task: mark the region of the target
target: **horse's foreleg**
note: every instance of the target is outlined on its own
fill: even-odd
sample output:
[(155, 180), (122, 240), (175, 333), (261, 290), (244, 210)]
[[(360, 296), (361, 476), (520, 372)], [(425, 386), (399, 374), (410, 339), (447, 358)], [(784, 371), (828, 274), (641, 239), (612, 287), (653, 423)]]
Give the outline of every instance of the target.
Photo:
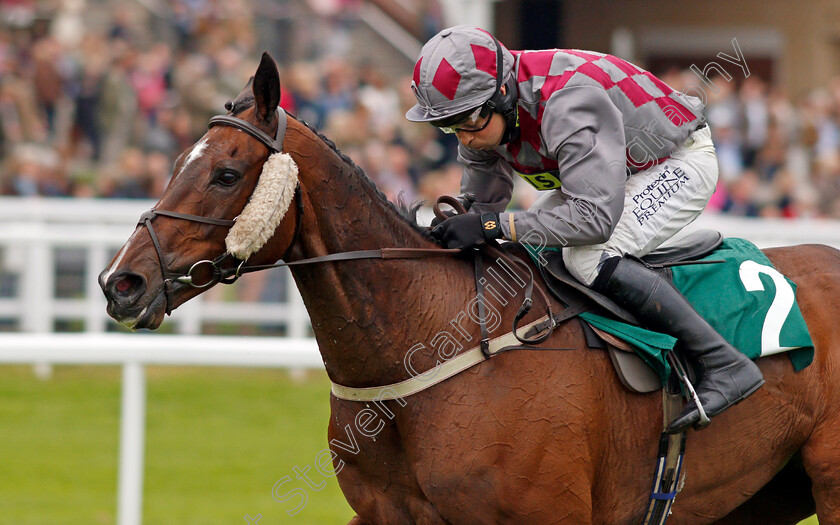
[(358, 515), (353, 517), (347, 525), (368, 525), (368, 522), (362, 520)]
[(840, 525), (840, 437), (836, 431), (840, 426), (840, 415), (821, 424), (812, 434), (802, 449), (802, 457), (805, 468), (813, 483), (812, 491), (816, 504), (817, 515), (820, 525)]

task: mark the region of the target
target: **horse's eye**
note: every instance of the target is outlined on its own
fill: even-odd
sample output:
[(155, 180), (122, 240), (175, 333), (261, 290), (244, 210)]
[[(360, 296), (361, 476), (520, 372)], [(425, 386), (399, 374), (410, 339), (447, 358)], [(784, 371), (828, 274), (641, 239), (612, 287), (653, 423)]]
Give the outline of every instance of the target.
[(238, 173), (231, 171), (226, 170), (220, 172), (216, 174), (215, 179), (215, 183), (225, 186), (231, 186), (235, 184), (240, 178)]

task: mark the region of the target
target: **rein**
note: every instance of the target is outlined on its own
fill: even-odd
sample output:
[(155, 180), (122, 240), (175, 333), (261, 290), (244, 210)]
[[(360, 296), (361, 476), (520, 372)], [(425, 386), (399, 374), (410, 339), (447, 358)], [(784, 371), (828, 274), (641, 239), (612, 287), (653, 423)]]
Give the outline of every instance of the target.
[[(244, 274), (268, 269), (329, 262), (370, 259), (394, 260), (399, 259), (416, 259), (456, 255), (464, 253), (459, 249), (425, 248), (387, 248), (342, 252), (288, 262), (283, 261), (298, 241), (304, 211), (300, 183), (297, 184), (293, 198), (296, 203), (296, 221), (293, 237), (280, 262), (274, 264), (246, 266), (245, 262), (226, 252), (212, 260), (201, 260), (193, 264), (185, 274), (179, 275), (169, 269), (165, 262), (165, 256), (153, 225), (153, 220), (159, 216), (231, 228), (237, 219), (221, 219), (152, 208), (140, 217), (137, 224), (148, 230), (158, 258), (163, 279), (167, 315), (172, 313), (172, 295), (176, 283), (203, 289), (217, 283), (231, 284)], [(508, 263), (524, 267), (530, 275), (523, 302), (514, 319), (512, 334), (522, 344), (530, 345), (542, 343), (550, 337), (556, 324), (552, 315), (551, 303), (541, 288), (537, 289), (546, 303), (549, 322), (538, 335), (520, 337), (517, 333), (518, 324), (531, 309), (534, 278), (533, 273), (529, 267), (517, 259), (509, 257), (499, 248), (498, 255)], [(239, 118), (227, 115), (214, 116), (210, 119), (209, 128), (218, 125), (229, 126), (249, 134), (267, 147), (270, 155), (282, 151), (287, 125), (287, 114), (277, 107), (278, 125), (273, 138), (255, 126)], [(476, 286), (479, 299), (479, 314), (481, 330), (481, 351), (486, 359), (495, 354), (490, 350), (490, 341), (484, 309), (484, 285), (482, 253), (474, 249)], [(211, 275), (202, 280), (199, 275), (205, 268)], [(229, 259), (234, 262), (234, 267), (222, 266)], [(445, 197), (440, 202), (450, 203)], [(457, 211), (464, 212), (463, 208)]]

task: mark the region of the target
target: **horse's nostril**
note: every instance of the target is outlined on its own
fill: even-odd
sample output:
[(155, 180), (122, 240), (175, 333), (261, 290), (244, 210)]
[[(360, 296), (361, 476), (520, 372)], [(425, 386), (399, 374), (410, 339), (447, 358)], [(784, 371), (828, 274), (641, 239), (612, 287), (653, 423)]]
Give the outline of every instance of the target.
[(126, 277), (122, 279), (115, 283), (115, 289), (118, 293), (123, 294), (130, 293), (131, 290), (136, 287), (137, 281), (133, 278)]
[(132, 273), (125, 273), (120, 275), (112, 277), (106, 288), (106, 294), (114, 299), (118, 299), (123, 301), (132, 302), (142, 295), (145, 288), (145, 279), (140, 275)]

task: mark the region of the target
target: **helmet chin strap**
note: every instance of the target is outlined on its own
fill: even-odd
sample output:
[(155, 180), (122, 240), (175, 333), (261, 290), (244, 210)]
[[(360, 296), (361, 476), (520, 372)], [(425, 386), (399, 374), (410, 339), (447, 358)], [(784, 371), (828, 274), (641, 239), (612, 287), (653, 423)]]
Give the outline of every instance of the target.
[(519, 138), (520, 134), (520, 129), (517, 125), (512, 125), (508, 120), (506, 129), (499, 144), (506, 144), (515, 140)]
[[(506, 126), (500, 144), (506, 144), (519, 138), (520, 134), (520, 128), (518, 125), (518, 107), (517, 103), (507, 104), (507, 105), (501, 109), (500, 113), (505, 120)], [(508, 82), (506, 85), (508, 92), (515, 102), (518, 98), (517, 88), (514, 82)]]
[[(504, 66), (502, 47), (500, 43), (495, 37), (491, 35), (496, 46), (497, 71), (496, 86), (495, 92), (486, 104), (492, 111), (500, 113), (504, 117), (506, 126), (500, 144), (505, 144), (511, 142), (519, 137), (520, 131), (518, 124), (518, 109), (517, 105), (518, 93), (516, 82), (514, 81), (503, 82)], [(502, 89), (503, 84), (506, 89), (504, 92)]]

